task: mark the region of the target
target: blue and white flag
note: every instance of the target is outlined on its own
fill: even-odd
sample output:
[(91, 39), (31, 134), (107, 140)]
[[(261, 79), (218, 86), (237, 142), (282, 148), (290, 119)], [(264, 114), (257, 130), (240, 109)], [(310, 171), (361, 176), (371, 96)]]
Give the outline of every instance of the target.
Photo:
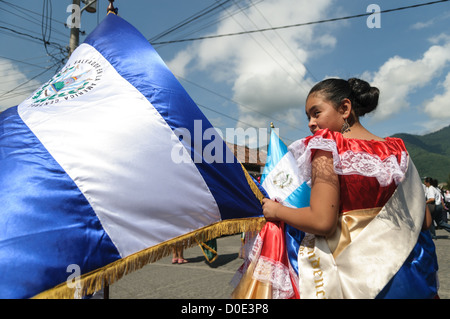
[(301, 207), (309, 206), (309, 191), (310, 189), (306, 182), (301, 182), (299, 172), (296, 161), (293, 154), (289, 151), (287, 146), (279, 137), (276, 129), (272, 129), (268, 149), (267, 159), (261, 179), (261, 184), (271, 198), (283, 202), (286, 206)]
[[(272, 128), (268, 150), (267, 159), (261, 179), (261, 184), (271, 199), (277, 200), (286, 206), (298, 208), (309, 206), (311, 188), (306, 182), (302, 182), (296, 161), (293, 154), (277, 134), (277, 130)], [(301, 241), (304, 237), (305, 233), (285, 223), (285, 236), (288, 256), (291, 267), (298, 275), (298, 265), (297, 256)]]
[(21, 104), (0, 113), (0, 298), (61, 297), (74, 296), (67, 279), (78, 270), (84, 284), (82, 293), (92, 293), (104, 283), (110, 283), (129, 271), (170, 253), (174, 245), (196, 245), (195, 239), (206, 240), (225, 234), (258, 229), (262, 224), (261, 194), (249, 176), (198, 108), (144, 37), (131, 25), (114, 14), (109, 14), (105, 19), (72, 54), (65, 67)]

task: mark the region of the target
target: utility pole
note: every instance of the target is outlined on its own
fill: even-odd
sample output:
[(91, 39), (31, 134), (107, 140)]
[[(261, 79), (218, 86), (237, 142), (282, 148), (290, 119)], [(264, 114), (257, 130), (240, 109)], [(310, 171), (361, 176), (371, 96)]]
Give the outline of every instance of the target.
[(79, 37), (81, 22), (81, 13), (85, 10), (90, 13), (95, 13), (96, 11), (97, 4), (97, 0), (84, 0), (81, 2), (85, 3), (85, 7), (81, 9), (80, 8), (81, 0), (73, 0), (72, 7), (73, 8), (77, 8), (79, 13), (78, 21), (79, 23), (78, 27), (74, 26), (71, 26), (70, 29), (69, 50), (68, 57), (72, 54), (74, 50), (78, 47), (79, 43)]
[[(79, 43), (79, 35), (80, 29), (76, 27), (71, 27), (70, 30), (69, 48), (69, 52), (68, 56), (70, 57), (70, 56), (77, 47), (78, 47)], [(73, 5), (76, 6), (80, 7), (80, 0), (73, 0)], [(81, 18), (81, 11), (80, 13), (80, 20)]]

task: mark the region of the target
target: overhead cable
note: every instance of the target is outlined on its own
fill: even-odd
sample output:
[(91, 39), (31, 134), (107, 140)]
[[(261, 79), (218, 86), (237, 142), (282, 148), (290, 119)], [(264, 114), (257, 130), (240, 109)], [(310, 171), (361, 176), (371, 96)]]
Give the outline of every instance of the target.
[[(169, 44), (173, 43), (186, 42), (224, 37), (240, 35), (270, 31), (311, 25), (325, 23), (364, 17), (375, 14), (372, 12), (365, 13), (342, 17), (315, 21), (303, 23), (274, 27), (266, 28), (255, 30), (251, 30), (232, 33), (214, 35), (192, 38), (175, 40), (158, 42), (152, 43), (152, 45)], [(446, 2), (450, 0), (439, 0), (441, 1), (436, 1), (425, 3), (407, 6), (391, 9), (382, 10), (376, 13), (381, 14), (421, 7)]]

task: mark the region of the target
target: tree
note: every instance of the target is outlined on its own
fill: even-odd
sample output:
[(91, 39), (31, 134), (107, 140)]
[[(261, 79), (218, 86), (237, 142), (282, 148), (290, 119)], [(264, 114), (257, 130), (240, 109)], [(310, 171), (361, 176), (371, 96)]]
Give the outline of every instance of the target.
[(442, 187), (448, 190), (450, 190), (450, 175), (449, 173), (446, 183), (447, 184)]

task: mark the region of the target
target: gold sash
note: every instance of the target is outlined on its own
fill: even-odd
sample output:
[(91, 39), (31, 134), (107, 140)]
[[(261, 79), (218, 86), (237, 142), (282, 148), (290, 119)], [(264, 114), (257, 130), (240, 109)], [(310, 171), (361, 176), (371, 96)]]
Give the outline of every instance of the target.
[(335, 259), (358, 235), (375, 217), (381, 211), (382, 207), (378, 207), (366, 209), (354, 210), (346, 212), (340, 215), (338, 223), (338, 227), (335, 233), (331, 236), (326, 239), (329, 247), (332, 254)]
[[(330, 237), (326, 239), (334, 258), (336, 258), (358, 235), (377, 215), (381, 211), (381, 207), (349, 211), (340, 215), (336, 232)], [(263, 282), (253, 277), (256, 265), (256, 261), (252, 261), (247, 270), (243, 275), (241, 280), (233, 292), (231, 297), (235, 299), (268, 299), (272, 298), (272, 285), (268, 282)]]

